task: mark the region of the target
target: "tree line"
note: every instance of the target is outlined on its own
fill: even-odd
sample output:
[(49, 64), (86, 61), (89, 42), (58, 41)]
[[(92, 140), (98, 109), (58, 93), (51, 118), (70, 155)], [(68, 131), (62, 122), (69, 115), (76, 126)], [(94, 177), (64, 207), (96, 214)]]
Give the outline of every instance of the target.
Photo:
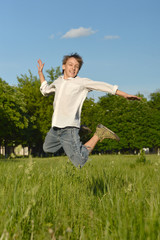
[[(86, 141), (93, 135), (97, 124), (101, 123), (115, 132), (120, 138), (120, 143), (112, 140), (105, 140), (97, 144), (94, 152), (110, 152), (133, 153), (143, 148), (149, 148), (152, 152), (152, 150), (160, 147), (160, 89), (150, 95), (149, 101), (142, 94), (138, 93), (138, 95), (142, 97), (142, 101), (130, 101), (118, 96), (107, 94), (101, 98), (96, 102), (91, 98), (86, 99), (83, 106), (81, 120), (81, 124), (85, 125), (91, 129), (92, 133), (85, 134), (81, 136), (82, 143)], [(30, 70), (28, 74), (21, 75), (17, 78), (18, 82), (18, 86), (11, 86), (0, 78), (0, 146), (16, 146), (20, 144), (29, 147), (35, 155), (39, 155), (43, 153), (42, 147), (45, 136), (51, 126), (51, 121), (53, 110), (53, 102), (54, 96), (44, 97), (40, 92), (40, 82), (38, 78), (32, 74)], [(46, 71), (46, 77), (49, 83), (53, 82), (57, 77), (61, 75), (60, 67), (55, 68), (57, 69), (52, 68)]]

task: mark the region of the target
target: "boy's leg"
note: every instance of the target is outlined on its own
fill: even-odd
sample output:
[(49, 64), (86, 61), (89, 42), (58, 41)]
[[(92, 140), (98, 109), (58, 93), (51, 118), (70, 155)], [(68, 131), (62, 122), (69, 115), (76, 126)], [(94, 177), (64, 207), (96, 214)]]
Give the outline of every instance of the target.
[(88, 159), (89, 154), (94, 148), (98, 141), (101, 141), (106, 138), (110, 138), (119, 141), (119, 137), (113, 132), (112, 131), (101, 124), (97, 126), (96, 131), (94, 135), (88, 142), (83, 145), (82, 144), (80, 140), (79, 133), (79, 128), (69, 127), (62, 129), (57, 129), (51, 128), (46, 137), (43, 147), (45, 152), (48, 152), (53, 153), (57, 151), (62, 147), (67, 155), (71, 161), (76, 167), (80, 166), (81, 167), (85, 164)]
[(99, 141), (99, 137), (98, 136), (94, 134), (93, 136), (89, 141), (84, 144), (84, 146), (86, 146), (87, 150), (88, 148), (88, 150), (90, 154), (98, 142)]
[(87, 148), (81, 143), (79, 133), (79, 129), (74, 127), (67, 127), (63, 129), (61, 129), (60, 141), (66, 154), (74, 165), (74, 166), (78, 167), (78, 166), (82, 167), (86, 162), (88, 159), (89, 152)]
[(44, 142), (43, 147), (44, 152), (50, 153), (54, 153), (58, 151), (62, 146), (60, 140), (59, 141), (58, 130), (55, 128), (51, 128), (47, 134)]

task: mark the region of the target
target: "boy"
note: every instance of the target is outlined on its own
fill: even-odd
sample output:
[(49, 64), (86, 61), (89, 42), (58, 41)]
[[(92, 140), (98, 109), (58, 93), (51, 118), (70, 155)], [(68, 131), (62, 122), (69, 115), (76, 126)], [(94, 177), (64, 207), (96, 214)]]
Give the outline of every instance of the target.
[(43, 71), (44, 64), (39, 58), (37, 66), (41, 84), (40, 90), (43, 95), (47, 96), (51, 95), (55, 93), (54, 102), (54, 112), (52, 118), (52, 126), (47, 135), (44, 142), (43, 147), (44, 151), (52, 153), (58, 151), (62, 146), (67, 156), (76, 167), (80, 166), (81, 167), (85, 164), (88, 158), (89, 153), (93, 150), (98, 141), (101, 141), (106, 138), (110, 138), (119, 141), (119, 137), (113, 132), (101, 124), (97, 125), (96, 131), (92, 138), (86, 143), (82, 146), (79, 135), (80, 121), (81, 111), (83, 103), (89, 91), (96, 90), (118, 95), (123, 97), (127, 99), (140, 100), (140, 98), (136, 96), (128, 94), (119, 90), (117, 85), (111, 85), (104, 82), (99, 82), (93, 81), (87, 78), (81, 78), (77, 76), (77, 75), (83, 64), (82, 58), (77, 53), (73, 54), (64, 56), (62, 63), (63, 75), (61, 76), (49, 85), (44, 78)]

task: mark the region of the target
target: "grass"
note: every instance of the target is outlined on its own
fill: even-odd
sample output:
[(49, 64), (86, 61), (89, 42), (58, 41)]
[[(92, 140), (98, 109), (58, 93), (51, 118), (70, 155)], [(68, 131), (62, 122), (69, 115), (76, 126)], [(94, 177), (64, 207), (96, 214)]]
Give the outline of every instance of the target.
[(90, 156), (88, 163), (81, 169), (77, 169), (68, 161), (67, 157), (59, 157), (44, 159), (37, 158), (6, 160), (0, 160), (0, 240), (12, 239), (25, 240), (33, 239), (40, 240), (46, 240), (50, 239), (55, 240), (120, 240), (160, 240), (160, 156), (154, 155), (147, 155), (144, 161), (138, 161), (138, 156), (116, 155), (108, 155), (96, 156)]

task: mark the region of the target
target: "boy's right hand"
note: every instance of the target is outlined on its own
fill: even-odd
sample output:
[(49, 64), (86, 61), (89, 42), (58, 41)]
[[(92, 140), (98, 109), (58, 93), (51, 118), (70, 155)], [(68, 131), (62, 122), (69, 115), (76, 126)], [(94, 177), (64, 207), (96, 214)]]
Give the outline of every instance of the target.
[(42, 63), (42, 61), (40, 59), (36, 62), (38, 62), (37, 69), (38, 67), (38, 73), (41, 73), (43, 71), (44, 63)]

